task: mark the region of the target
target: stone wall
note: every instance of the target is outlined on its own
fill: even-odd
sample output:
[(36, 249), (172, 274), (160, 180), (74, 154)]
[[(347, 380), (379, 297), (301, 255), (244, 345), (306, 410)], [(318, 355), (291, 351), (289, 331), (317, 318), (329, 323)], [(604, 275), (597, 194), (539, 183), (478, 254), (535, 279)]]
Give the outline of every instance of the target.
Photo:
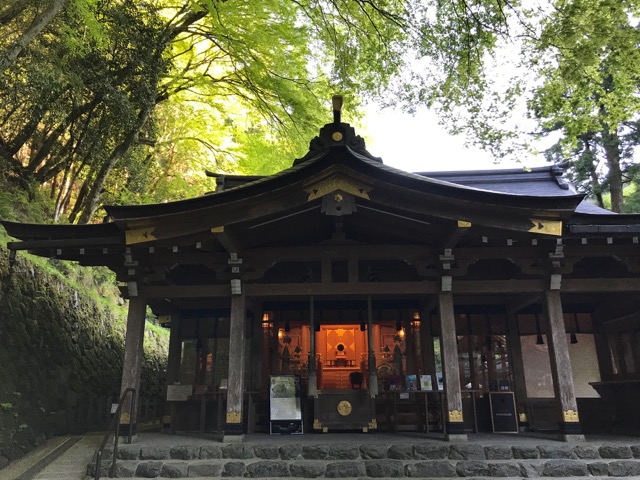
[[(103, 429), (109, 417), (110, 402), (116, 402), (119, 391), (124, 347), (124, 308), (109, 307), (84, 296), (54, 271), (33, 264), (20, 255), (10, 272), (7, 251), (0, 250), (0, 469), (10, 461), (19, 458), (51, 436)], [(166, 365), (166, 353), (162, 346), (167, 340), (148, 330), (145, 339), (145, 359), (141, 396), (147, 398), (160, 397), (162, 390)]]

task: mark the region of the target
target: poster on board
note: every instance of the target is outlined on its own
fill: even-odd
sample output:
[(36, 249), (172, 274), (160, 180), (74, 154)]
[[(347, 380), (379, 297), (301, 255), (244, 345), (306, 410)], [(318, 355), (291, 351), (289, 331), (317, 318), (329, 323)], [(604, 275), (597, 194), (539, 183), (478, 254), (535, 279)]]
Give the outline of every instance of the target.
[(300, 385), (300, 377), (293, 375), (279, 375), (270, 377), (270, 413), (271, 433), (302, 433), (302, 419)]

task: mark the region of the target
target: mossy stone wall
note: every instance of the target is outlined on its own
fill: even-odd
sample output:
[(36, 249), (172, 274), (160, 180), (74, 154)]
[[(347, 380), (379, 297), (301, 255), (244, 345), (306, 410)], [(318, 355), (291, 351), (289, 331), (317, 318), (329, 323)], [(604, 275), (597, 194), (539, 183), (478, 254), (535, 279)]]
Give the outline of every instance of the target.
[[(109, 417), (109, 401), (116, 402), (120, 386), (124, 346), (123, 318), (127, 310), (100, 305), (94, 300), (85, 298), (75, 289), (66, 284), (63, 277), (47, 271), (19, 255), (15, 265), (10, 270), (7, 252), (3, 249), (0, 253), (0, 469), (52, 436), (103, 429)], [(159, 399), (163, 391), (167, 352), (161, 348), (166, 339), (153, 338), (156, 334), (148, 330), (145, 339), (145, 360), (142, 378), (141, 397)]]

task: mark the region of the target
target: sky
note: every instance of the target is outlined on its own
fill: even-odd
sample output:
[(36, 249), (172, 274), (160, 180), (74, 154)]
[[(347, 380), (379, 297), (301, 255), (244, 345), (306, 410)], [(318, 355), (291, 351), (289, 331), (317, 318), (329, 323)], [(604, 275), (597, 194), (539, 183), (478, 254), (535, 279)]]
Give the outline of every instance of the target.
[(373, 155), (381, 158), (385, 164), (405, 171), (418, 172), (457, 170), (514, 168), (535, 167), (549, 164), (541, 157), (533, 159), (526, 164), (505, 160), (496, 163), (490, 154), (478, 148), (466, 147), (464, 137), (451, 135), (439, 124), (436, 113), (423, 108), (413, 115), (390, 109), (381, 109), (373, 104), (366, 108), (365, 118), (361, 122), (364, 130), (355, 132), (366, 138), (367, 150)]

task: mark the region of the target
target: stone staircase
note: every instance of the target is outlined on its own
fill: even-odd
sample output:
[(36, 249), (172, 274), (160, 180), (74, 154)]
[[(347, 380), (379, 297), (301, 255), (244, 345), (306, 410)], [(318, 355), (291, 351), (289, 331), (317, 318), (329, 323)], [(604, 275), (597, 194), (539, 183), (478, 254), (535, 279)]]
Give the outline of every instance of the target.
[[(582, 443), (578, 444), (539, 444), (517, 445), (517, 438), (499, 445), (483, 445), (472, 443), (452, 443), (417, 440), (411, 443), (391, 444), (377, 442), (373, 439), (359, 443), (321, 443), (321, 439), (315, 444), (293, 443), (280, 443), (276, 440), (259, 443), (211, 443), (199, 445), (191, 444), (168, 446), (123, 445), (119, 447), (116, 473), (118, 478), (177, 478), (194, 477), (207, 478), (230, 477), (263, 478), (289, 477), (304, 478), (397, 478), (401, 477), (430, 478), (471, 477), (476, 479), (489, 478), (582, 477), (595, 478), (601, 477), (640, 478), (640, 445)], [(87, 474), (93, 478), (96, 465), (89, 465)], [(103, 478), (107, 478), (108, 465), (102, 464)]]

